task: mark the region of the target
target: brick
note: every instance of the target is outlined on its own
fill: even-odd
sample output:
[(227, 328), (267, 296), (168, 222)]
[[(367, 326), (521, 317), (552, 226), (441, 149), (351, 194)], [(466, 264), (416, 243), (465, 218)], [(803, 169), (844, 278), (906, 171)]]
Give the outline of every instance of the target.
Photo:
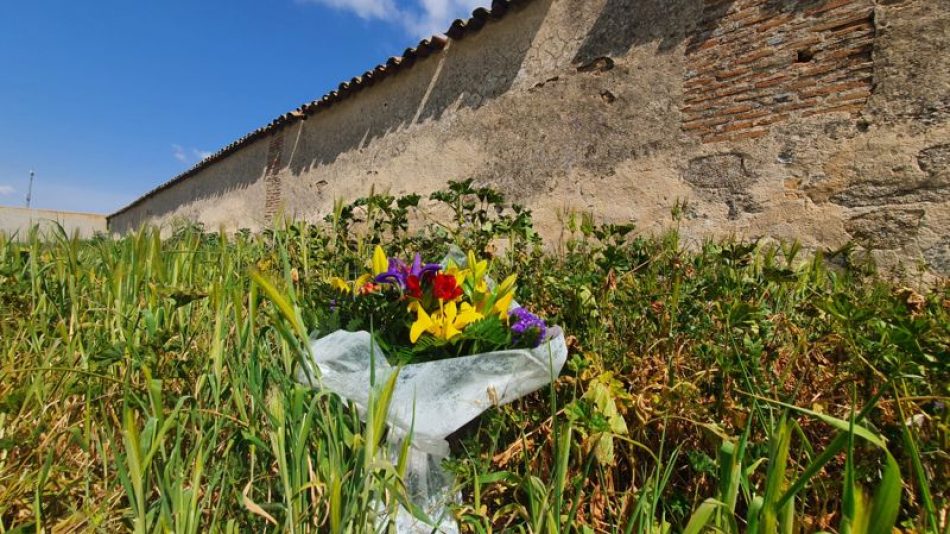
[(867, 22), (851, 27), (836, 31), (831, 32), (825, 35), (825, 43), (832, 43), (840, 41), (843, 38), (861, 36), (871, 36), (876, 32), (873, 24), (869, 19)]
[(762, 89), (755, 89), (754, 91), (750, 91), (744, 94), (735, 95), (732, 100), (736, 103), (740, 103), (758, 100), (765, 98), (771, 99), (773, 95), (770, 91)]
[(737, 29), (742, 29), (752, 27), (768, 21), (774, 18), (774, 14), (768, 12), (750, 13), (748, 15), (734, 19), (734, 23)]
[(264, 216), (266, 221), (270, 222), (276, 214), (281, 202), (281, 181), (279, 173), (283, 144), (283, 132), (278, 132), (273, 135), (268, 146), (267, 163), (265, 170), (265, 181)]
[(732, 69), (719, 71), (715, 75), (718, 80), (723, 81), (731, 79), (741, 75), (746, 74), (752, 71), (751, 67), (740, 67)]
[[(873, 64), (871, 56), (875, 34), (873, 9), (869, 0), (828, 0), (816, 2), (801, 10), (777, 9), (774, 0), (704, 0), (703, 5), (703, 25), (694, 38), (709, 36), (715, 43), (688, 57), (690, 75), (684, 78), (684, 128), (694, 132), (705, 142), (737, 139), (739, 135), (761, 136), (767, 134), (769, 125), (788, 120), (794, 114), (809, 114), (854, 111), (853, 106), (863, 106), (870, 95), (873, 78)], [(807, 61), (797, 63), (798, 53), (807, 49), (813, 56)], [(782, 8), (796, 0), (781, 0)], [(690, 52), (702, 46), (689, 45)]]
[(805, 16), (813, 16), (845, 6), (854, 3), (854, 0), (831, 0), (818, 7), (805, 11)]
[(803, 117), (815, 116), (813, 115), (832, 113), (851, 113), (853, 114), (859, 112), (864, 109), (865, 105), (863, 104), (847, 104), (845, 105), (835, 106), (813, 110), (808, 112), (803, 113)]
[(707, 90), (711, 88), (714, 89), (724, 88), (726, 84), (721, 83), (711, 78), (705, 78), (691, 80), (688, 84), (684, 84), (684, 89), (691, 91), (695, 89)]
[(763, 48), (763, 49), (750, 53), (738, 58), (736, 61), (736, 64), (743, 65), (769, 56), (774, 54), (774, 50), (770, 48)]
[(744, 113), (739, 113), (734, 115), (732, 119), (741, 120), (748, 120), (755, 119), (766, 116), (772, 113), (772, 110), (765, 106), (763, 106), (752, 111)]
[(723, 115), (733, 115), (750, 111), (755, 108), (750, 104), (740, 104), (720, 109), (719, 112)]
[(823, 73), (812, 76), (799, 76), (797, 80), (789, 85), (790, 89), (795, 90), (808, 89), (816, 87), (835, 84), (843, 82), (868, 79), (869, 75), (850, 72), (846, 65), (836, 65), (836, 68)]
[(727, 122), (731, 119), (726, 116), (718, 116), (712, 118), (683, 122), (683, 130), (692, 130), (702, 128), (708, 128), (720, 125)]
[(812, 77), (817, 76), (841, 69), (842, 68), (842, 64), (830, 61), (818, 64), (802, 64), (810, 66), (801, 68), (800, 73), (800, 77)]
[(693, 54), (700, 52), (716, 47), (719, 44), (717, 39), (710, 37), (703, 41), (698, 45), (692, 48), (688, 53)]
[(847, 58), (860, 55), (860, 52), (873, 50), (873, 36), (865, 36), (851, 39), (844, 39), (834, 42), (827, 41), (813, 50), (817, 62), (825, 58)]
[(790, 116), (787, 114), (780, 114), (774, 113), (764, 117), (756, 120), (752, 122), (752, 126), (756, 127), (770, 125), (774, 123), (786, 121)]
[(747, 130), (753, 127), (753, 121), (733, 121), (716, 128), (715, 131), (723, 133), (734, 132), (742, 130)]
[(788, 22), (792, 20), (792, 14), (786, 14), (784, 15), (774, 16), (769, 20), (767, 20), (757, 26), (756, 31), (762, 33), (772, 29), (778, 27), (788, 24)]
[(830, 104), (836, 104), (848, 102), (865, 102), (871, 95), (871, 91), (870, 87), (861, 87), (859, 89), (832, 95), (825, 101)]
[(787, 103), (774, 107), (774, 112), (781, 113), (791, 112), (814, 107), (818, 104), (818, 100), (815, 98), (803, 100)]
[(861, 12), (813, 26), (810, 31), (817, 32), (822, 32), (830, 30), (838, 30), (867, 22), (873, 16), (873, 12), (869, 11), (863, 11)]
[(745, 30), (723, 38), (721, 51), (730, 51), (728, 58), (731, 62), (737, 56), (750, 52), (758, 50), (761, 48), (760, 44), (765, 42), (765, 39), (760, 35), (750, 30)]
[(790, 79), (788, 75), (784, 74), (780, 74), (755, 83), (754, 86), (759, 89), (763, 88), (767, 88), (776, 86), (788, 81)]
[(818, 86), (812, 89), (800, 91), (800, 94), (805, 97), (818, 96), (832, 94), (841, 92), (856, 88), (863, 87), (868, 84), (864, 81), (858, 80), (841, 83), (828, 85), (824, 84)]
[(702, 138), (702, 142), (707, 144), (725, 141), (736, 141), (754, 139), (762, 137), (768, 134), (768, 130), (756, 130), (731, 134), (710, 135)]
[(800, 50), (805, 49), (819, 45), (822, 41), (817, 35), (810, 35), (809, 36), (784, 43), (780, 48), (791, 50)]
[(747, 91), (753, 88), (751, 84), (746, 83), (742, 83), (729, 86), (714, 93), (714, 98), (717, 99), (742, 93)]
[(780, 51), (776, 55), (760, 60), (748, 65), (760, 75), (767, 75), (776, 71), (788, 69), (794, 63), (795, 55), (786, 51)]
[(688, 97), (684, 99), (684, 104), (691, 106), (708, 102), (715, 102), (721, 98), (716, 96), (714, 91), (695, 90), (690, 92)]

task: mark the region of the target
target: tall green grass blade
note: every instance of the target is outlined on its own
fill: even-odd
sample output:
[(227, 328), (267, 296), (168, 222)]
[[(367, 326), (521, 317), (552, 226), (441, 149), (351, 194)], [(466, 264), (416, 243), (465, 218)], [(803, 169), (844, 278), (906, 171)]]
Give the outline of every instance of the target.
[(890, 453), (885, 450), (886, 461), (882, 479), (877, 488), (870, 504), (870, 516), (868, 521), (869, 529), (869, 534), (891, 534), (896, 523), (900, 508), (903, 485), (899, 467), (896, 461)]
[[(922, 503), (927, 516), (928, 525), (932, 532), (937, 532), (939, 528), (939, 523), (929, 481), (922, 462), (913, 429), (913, 425), (906, 424), (907, 418), (902, 406), (901, 397), (895, 384), (893, 389), (900, 422), (906, 422), (901, 425), (901, 433), (905, 448), (908, 450), (911, 463)], [(948, 521), (948, 529), (950, 529), (950, 521)]]
[(682, 534), (700, 534), (703, 530), (712, 520), (716, 511), (723, 507), (724, 503), (711, 498), (703, 502), (691, 516), (685, 528), (683, 529)]

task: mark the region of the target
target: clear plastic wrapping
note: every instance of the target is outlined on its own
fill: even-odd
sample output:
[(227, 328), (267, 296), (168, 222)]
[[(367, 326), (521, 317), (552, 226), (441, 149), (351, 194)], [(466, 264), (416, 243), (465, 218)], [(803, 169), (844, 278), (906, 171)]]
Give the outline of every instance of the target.
[[(399, 372), (388, 416), (392, 443), (404, 438), (412, 428), (410, 459), (406, 480), (411, 497), (433, 520), (433, 526), (419, 523), (403, 510), (397, 518), (398, 532), (458, 532), (444, 505), (456, 498), (451, 476), (442, 469), (441, 462), (449, 453), (447, 437), (491, 407), (509, 403), (549, 384), (560, 372), (566, 360), (567, 349), (563, 333), (556, 327), (551, 329), (545, 341), (538, 348), (507, 350), (403, 366)], [(297, 379), (303, 384), (331, 391), (352, 402), (362, 411), (366, 409), (371, 385), (371, 372), (375, 371), (376, 383), (384, 382), (395, 371), (368, 332), (338, 331), (311, 342), (312, 360), (306, 362), (309, 369), (299, 368)], [(371, 360), (376, 366), (371, 371)]]

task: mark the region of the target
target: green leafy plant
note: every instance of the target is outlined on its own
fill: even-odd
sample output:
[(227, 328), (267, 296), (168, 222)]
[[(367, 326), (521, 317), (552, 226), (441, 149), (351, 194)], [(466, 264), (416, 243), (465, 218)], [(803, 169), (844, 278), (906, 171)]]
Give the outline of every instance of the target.
[[(590, 214), (567, 214), (562, 238), (541, 248), (528, 211), (471, 182), (459, 182), (427, 199), (372, 193), (368, 199), (339, 203), (324, 224), (284, 220), (265, 232), (210, 233), (191, 223), (165, 233), (149, 227), (126, 237), (79, 240), (60, 231), (0, 236), (0, 531), (215, 531), (374, 532), (387, 529), (398, 505), (421, 517), (405, 493), (406, 442), (392, 443), (382, 424), (392, 377), (379, 375), (365, 416), (333, 395), (304, 388), (291, 379), (312, 334), (348, 326), (327, 310), (329, 275), (355, 279), (378, 242), (396, 255), (425, 249), (440, 259), (453, 245), (491, 257), (497, 280), (520, 272), (518, 300), (569, 333), (569, 370), (547, 390), (490, 411), (450, 439), (461, 500), (454, 510), (464, 532), (602, 532), (883, 531), (892, 524), (908, 532), (947, 532), (948, 480), (950, 285), (922, 288), (868, 274), (868, 264), (849, 252), (812, 254), (793, 242), (774, 246), (721, 239), (684, 246), (672, 219), (670, 232), (647, 236), (624, 224), (600, 224)], [(487, 325), (472, 332), (471, 342), (487, 347), (496, 341)], [(349, 326), (376, 330), (376, 323)]]

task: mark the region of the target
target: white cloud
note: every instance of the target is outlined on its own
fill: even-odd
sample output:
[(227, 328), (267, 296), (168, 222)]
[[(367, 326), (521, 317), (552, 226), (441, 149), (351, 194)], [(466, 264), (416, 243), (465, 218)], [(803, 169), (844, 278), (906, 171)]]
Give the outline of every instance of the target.
[(418, 0), (421, 9), (409, 13), (402, 22), (409, 32), (422, 37), (446, 31), (452, 21), (458, 18), (467, 19), (475, 8), (482, 6), (490, 5), (490, 0)]
[(308, 1), (323, 4), (336, 9), (351, 11), (361, 18), (366, 19), (389, 19), (397, 10), (393, 0), (306, 0)]
[(490, 0), (300, 0), (304, 2), (321, 4), (333, 8), (351, 12), (366, 20), (380, 20), (400, 25), (408, 33), (416, 37), (426, 37), (445, 31), (455, 18), (467, 18), (476, 7), (490, 5)]
[(11, 195), (15, 193), (15, 189), (11, 186), (7, 185), (0, 185), (0, 196), (7, 196)]
[(188, 157), (183, 147), (174, 143), (172, 146), (173, 156), (178, 160), (182, 162), (187, 162)]
[(197, 148), (186, 149), (182, 146), (178, 144), (171, 144), (172, 154), (174, 158), (183, 163), (194, 163), (205, 159), (211, 156), (212, 152), (197, 149)]

